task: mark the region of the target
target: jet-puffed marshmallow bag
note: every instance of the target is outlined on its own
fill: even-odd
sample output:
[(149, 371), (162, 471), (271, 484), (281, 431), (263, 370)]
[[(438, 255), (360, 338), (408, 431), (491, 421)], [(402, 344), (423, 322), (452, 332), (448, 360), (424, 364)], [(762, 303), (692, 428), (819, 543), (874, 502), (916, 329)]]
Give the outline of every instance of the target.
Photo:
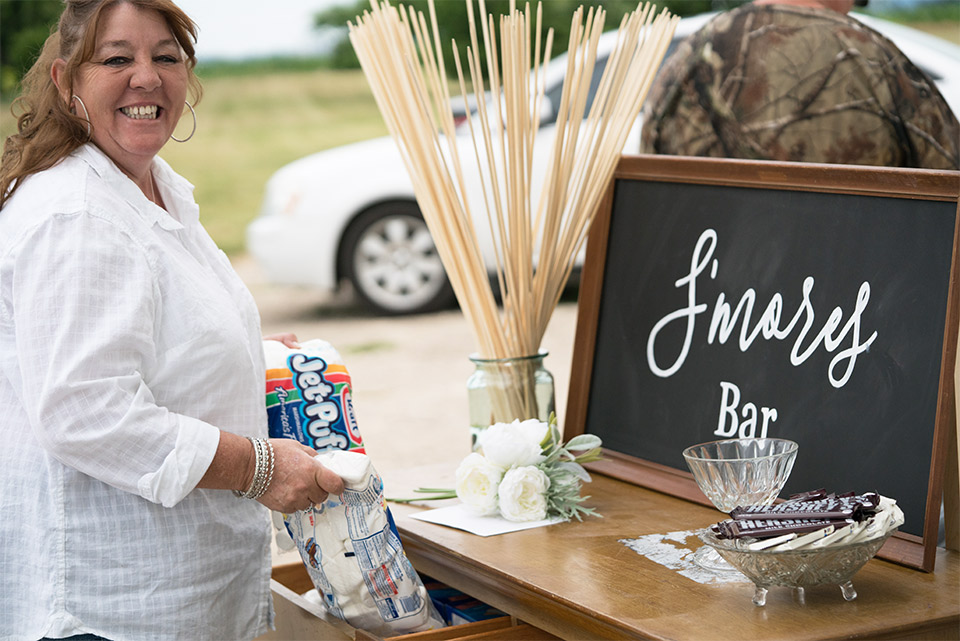
[(345, 489), (339, 496), (330, 496), (320, 507), (282, 516), (285, 531), (291, 537), (326, 610), (354, 626), (386, 637), (445, 626), (420, 578), (406, 556), (384, 498), (382, 481), (365, 452), (353, 410), (350, 376), (337, 350), (325, 340), (311, 340), (291, 349), (276, 341), (263, 341), (267, 367), (267, 402), (270, 438), (293, 438), (317, 450), (320, 462), (343, 478)]
[(328, 342), (315, 339), (304, 343), (298, 348), (289, 348), (279, 341), (267, 340), (263, 342), (266, 362), (266, 397), (269, 437), (274, 438), (292, 438), (320, 452), (334, 449), (366, 453), (353, 410), (351, 381), (349, 373), (338, 351)]

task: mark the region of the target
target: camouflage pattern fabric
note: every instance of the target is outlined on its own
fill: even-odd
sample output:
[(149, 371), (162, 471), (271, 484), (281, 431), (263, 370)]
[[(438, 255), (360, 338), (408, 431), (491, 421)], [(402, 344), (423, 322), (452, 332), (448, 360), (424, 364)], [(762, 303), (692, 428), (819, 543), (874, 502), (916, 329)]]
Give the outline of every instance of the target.
[(960, 169), (960, 125), (934, 84), (886, 38), (852, 18), (837, 12), (779, 5), (748, 5), (720, 15), (684, 42), (665, 63), (649, 95), (644, 111), (643, 153), (948, 169)]

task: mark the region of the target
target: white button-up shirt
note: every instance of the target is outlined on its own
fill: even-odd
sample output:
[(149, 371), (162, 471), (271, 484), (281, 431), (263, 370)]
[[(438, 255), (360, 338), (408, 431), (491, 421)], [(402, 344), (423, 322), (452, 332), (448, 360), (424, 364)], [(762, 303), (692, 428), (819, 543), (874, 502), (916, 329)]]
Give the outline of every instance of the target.
[(226, 491), (194, 489), (215, 455), (220, 429), (244, 435), (266, 436), (264, 367), (259, 317), (251, 295), (201, 226), (192, 186), (157, 158), (152, 170), (167, 210), (154, 205), (99, 149), (89, 143), (50, 169), (27, 178), (0, 212), (0, 638), (20, 640), (91, 632), (115, 640), (246, 639), (262, 634), (271, 622), (269, 524), (267, 508)]

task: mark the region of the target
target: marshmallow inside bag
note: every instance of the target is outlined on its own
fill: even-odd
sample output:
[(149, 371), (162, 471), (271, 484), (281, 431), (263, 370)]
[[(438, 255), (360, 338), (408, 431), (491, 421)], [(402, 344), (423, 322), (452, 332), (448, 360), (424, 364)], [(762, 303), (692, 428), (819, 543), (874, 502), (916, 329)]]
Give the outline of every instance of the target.
[(385, 636), (389, 636), (444, 627), (444, 623), (432, 603), (425, 587), (404, 553), (399, 537), (389, 518), (383, 494), (382, 480), (365, 454), (336, 450), (317, 454), (317, 459), (344, 480), (345, 490), (340, 496), (331, 496), (322, 506), (287, 516), (287, 524), (322, 603), (331, 613), (356, 627)]
[(405, 554), (384, 500), (382, 481), (367, 456), (353, 409), (351, 377), (338, 351), (327, 341), (312, 339), (293, 349), (273, 340), (263, 341), (267, 369), (266, 396), (270, 437), (294, 439), (317, 450), (319, 461), (344, 479), (345, 491), (339, 496), (331, 496), (321, 507), (292, 514), (274, 515), (279, 549), (297, 548), (316, 589), (316, 598), (332, 614), (356, 627), (388, 637), (445, 626), (420, 579)]

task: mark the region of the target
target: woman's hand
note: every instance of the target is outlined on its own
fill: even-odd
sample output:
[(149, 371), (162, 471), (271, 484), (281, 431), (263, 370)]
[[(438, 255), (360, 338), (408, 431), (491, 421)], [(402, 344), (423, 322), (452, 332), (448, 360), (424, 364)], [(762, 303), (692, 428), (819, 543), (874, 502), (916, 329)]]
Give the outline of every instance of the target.
[[(274, 449), (275, 463), (273, 480), (266, 492), (258, 499), (260, 503), (276, 511), (287, 513), (308, 509), (324, 502), (329, 494), (340, 494), (343, 490), (343, 482), (339, 477), (314, 459), (317, 451), (292, 439), (282, 438), (269, 439)], [(287, 347), (295, 349), (301, 347), (295, 333), (288, 332), (263, 336), (264, 340), (272, 340), (280, 342)]]
[(315, 459), (317, 451), (292, 439), (284, 438), (274, 438), (269, 440), (274, 449), (275, 464), (273, 480), (264, 495), (258, 501), (272, 510), (288, 513), (306, 509), (324, 502), (329, 494), (340, 494), (343, 490), (343, 480)]
[(262, 336), (264, 340), (272, 340), (280, 342), (289, 348), (299, 348), (300, 344), (295, 333), (287, 332), (284, 333), (280, 333)]

